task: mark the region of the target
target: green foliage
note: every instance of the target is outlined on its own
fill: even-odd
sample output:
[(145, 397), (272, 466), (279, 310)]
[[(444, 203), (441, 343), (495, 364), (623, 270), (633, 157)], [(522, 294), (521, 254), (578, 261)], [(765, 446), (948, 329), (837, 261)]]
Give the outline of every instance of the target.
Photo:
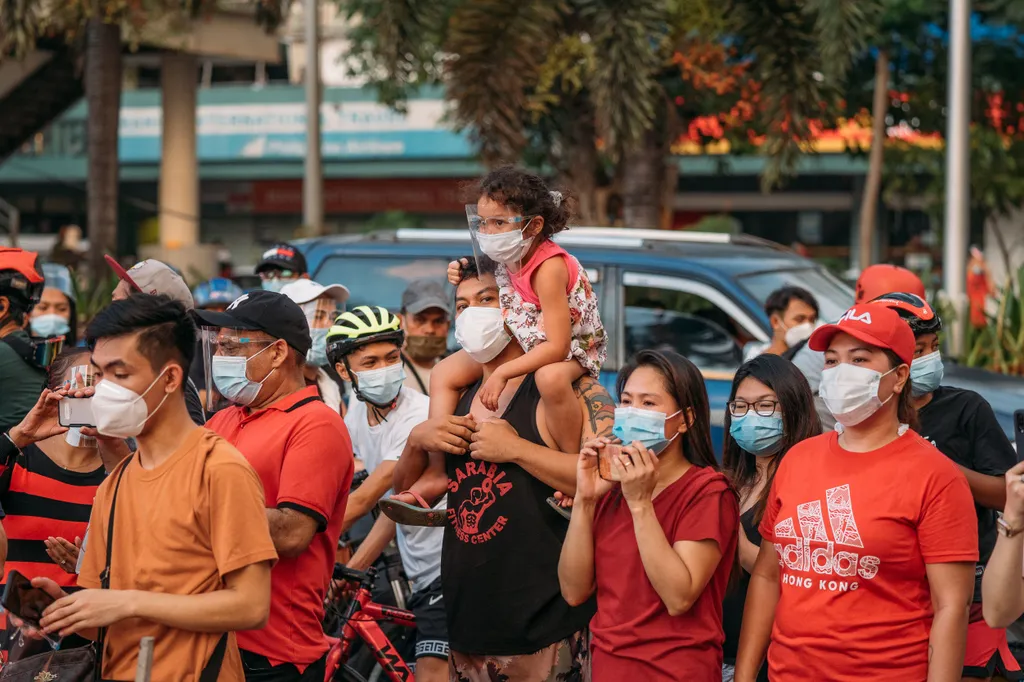
[(965, 361), (966, 365), (1005, 374), (1024, 375), (1024, 292), (1024, 267), (1017, 274), (1016, 288), (1009, 279), (999, 293), (997, 312), (993, 315), (988, 315), (988, 324), (984, 327), (973, 331)]
[[(0, 61), (8, 57), (22, 59), (35, 48), (37, 40), (44, 38), (63, 37), (69, 42), (75, 41), (81, 34), (87, 21), (95, 16), (101, 17), (105, 23), (120, 25), (125, 40), (136, 47), (141, 30), (147, 23), (170, 17), (198, 17), (216, 10), (221, 0), (58, 0), (54, 2), (39, 0), (0, 0)], [(251, 0), (255, 8), (255, 20), (268, 30), (276, 29), (287, 14), (290, 0)]]
[(119, 281), (117, 277), (108, 267), (101, 275), (91, 282), (85, 282), (77, 275), (72, 277), (73, 292), (76, 300), (76, 311), (78, 315), (79, 329), (84, 330), (98, 312), (110, 304), (113, 291)]

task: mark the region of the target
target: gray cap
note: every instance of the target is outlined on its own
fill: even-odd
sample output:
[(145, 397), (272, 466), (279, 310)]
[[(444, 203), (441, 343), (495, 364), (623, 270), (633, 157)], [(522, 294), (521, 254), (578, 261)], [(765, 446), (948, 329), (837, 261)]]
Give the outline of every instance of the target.
[(449, 315), (451, 306), (449, 297), (443, 284), (439, 280), (423, 278), (413, 281), (404, 292), (402, 298), (402, 312), (415, 315), (432, 308), (439, 308)]

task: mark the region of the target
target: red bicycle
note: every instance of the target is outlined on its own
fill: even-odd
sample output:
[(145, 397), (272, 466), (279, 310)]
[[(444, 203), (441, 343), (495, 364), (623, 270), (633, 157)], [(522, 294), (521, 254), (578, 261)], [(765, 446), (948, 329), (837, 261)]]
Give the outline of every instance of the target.
[[(363, 641), (376, 660), (385, 678), (394, 682), (414, 682), (414, 673), (377, 623), (388, 622), (415, 629), (415, 615), (409, 611), (372, 602), (372, 589), (378, 572), (372, 566), (366, 573), (353, 570), (341, 565), (335, 565), (334, 579), (359, 586), (348, 603), (341, 618), (342, 628), (341, 637), (328, 652), (325, 682), (366, 682), (365, 678), (346, 664), (352, 652), (353, 645), (359, 640)], [(335, 590), (329, 599), (329, 605), (341, 608), (342, 590)]]

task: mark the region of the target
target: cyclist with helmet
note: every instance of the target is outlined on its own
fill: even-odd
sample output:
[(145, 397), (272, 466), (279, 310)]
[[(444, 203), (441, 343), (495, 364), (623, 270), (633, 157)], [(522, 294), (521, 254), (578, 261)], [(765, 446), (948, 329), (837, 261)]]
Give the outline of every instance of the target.
[(37, 401), (46, 381), (46, 374), (43, 364), (37, 360), (36, 350), (26, 329), (31, 311), (41, 298), (44, 287), (44, 280), (39, 267), (37, 254), (17, 248), (0, 248), (0, 384), (3, 388), (3, 398), (0, 402), (0, 432), (4, 432), (20, 423)]
[(974, 597), (968, 629), (967, 646), (963, 675), (970, 679), (989, 679), (997, 673), (1010, 680), (1020, 679), (1020, 667), (1008, 648), (1005, 630), (991, 628), (984, 622), (981, 607), (981, 590), (982, 574), (995, 546), (997, 535), (997, 510), (1002, 510), (1006, 502), (1005, 473), (1017, 463), (1016, 453), (999, 425), (989, 404), (974, 391), (942, 385), (943, 369), (939, 338), (942, 327), (941, 319), (927, 302), (916, 293), (886, 293), (873, 300), (894, 310), (910, 325), (915, 337), (915, 353), (910, 372), (912, 401), (918, 412), (920, 434), (956, 463), (967, 478), (974, 499), (978, 522), (979, 550)]
[[(399, 318), (382, 307), (361, 306), (338, 316), (327, 335), (327, 354), (340, 375), (351, 382), (356, 400), (351, 402), (345, 419), (356, 456), (361, 459), (370, 475), (350, 496), (344, 522), (346, 529), (370, 511), (391, 487), (394, 470), (414, 427), (427, 420), (429, 398), (403, 385), (406, 376), (401, 353), (405, 338)], [(413, 582), (413, 592), (407, 605), (416, 614), (417, 632), (416, 655), (416, 680), (430, 682), (443, 682), (448, 679), (448, 636), (440, 576), (443, 528), (403, 526), (397, 528), (397, 542), (407, 577)], [(350, 568), (364, 570), (374, 563), (387, 544), (396, 536), (396, 523), (382, 514), (349, 563)], [(442, 498), (434, 507), (439, 515), (444, 513), (448, 499)]]

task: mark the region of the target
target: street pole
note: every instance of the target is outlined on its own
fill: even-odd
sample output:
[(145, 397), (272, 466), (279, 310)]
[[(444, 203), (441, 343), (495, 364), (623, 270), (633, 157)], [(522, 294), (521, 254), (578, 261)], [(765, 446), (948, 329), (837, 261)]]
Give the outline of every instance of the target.
[(959, 357), (964, 350), (966, 323), (965, 279), (970, 225), (970, 156), (969, 137), (971, 68), (970, 0), (950, 0), (950, 39), (946, 147), (946, 184), (943, 268), (945, 292), (956, 311), (957, 319), (950, 340), (952, 354)]
[(306, 228), (312, 231), (312, 235), (322, 235), (324, 231), (323, 184), (321, 154), (320, 112), (321, 92), (319, 61), (319, 15), (318, 8), (319, 0), (305, 0), (305, 28), (306, 50), (305, 88), (306, 106), (306, 153), (304, 171), (303, 200), (303, 221)]

